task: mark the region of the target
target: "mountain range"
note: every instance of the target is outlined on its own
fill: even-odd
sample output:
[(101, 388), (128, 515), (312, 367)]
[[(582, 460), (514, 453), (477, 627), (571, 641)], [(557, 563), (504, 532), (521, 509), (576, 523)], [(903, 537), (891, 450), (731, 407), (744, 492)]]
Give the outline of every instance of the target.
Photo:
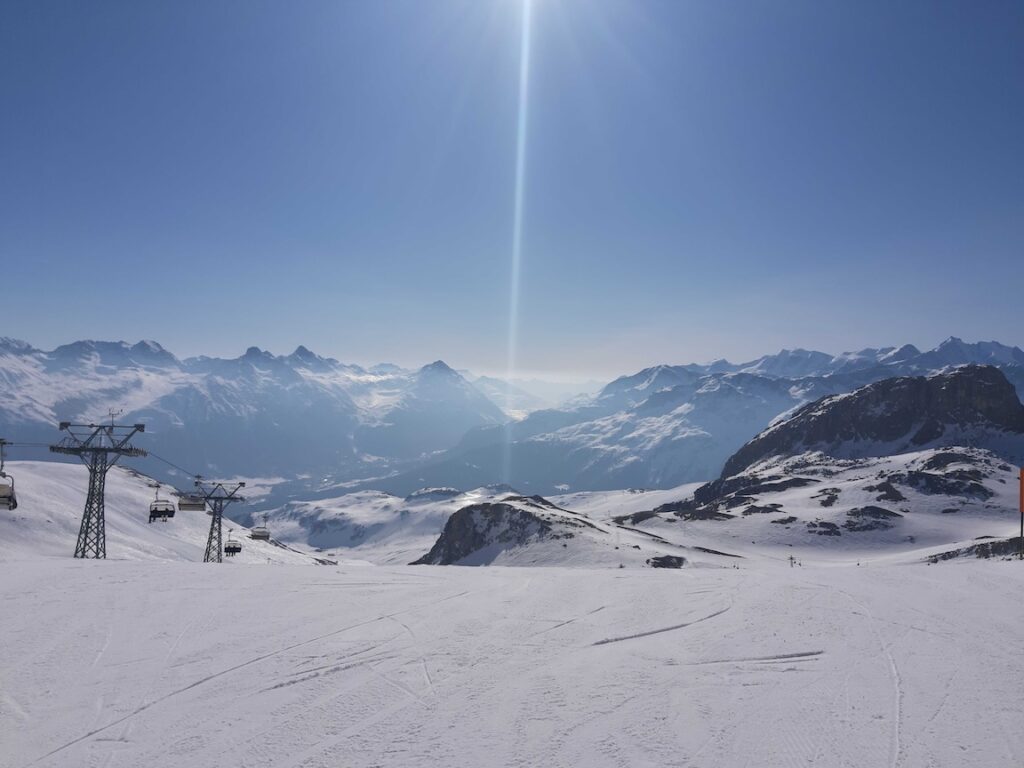
[[(1021, 394), (1024, 389), (1024, 350), (994, 342), (967, 343), (952, 337), (930, 351), (907, 345), (832, 355), (797, 348), (736, 365), (722, 359), (707, 364), (659, 365), (613, 380), (592, 396), (578, 398), (568, 407), (539, 409), (513, 421), (498, 403), (520, 415), (539, 401), (519, 386), (505, 389), (514, 399), (502, 403), (502, 380), (460, 374), (441, 360), (413, 371), (388, 364), (366, 368), (318, 355), (303, 347), (281, 357), (252, 346), (240, 358), (179, 358), (155, 342), (78, 341), (46, 352), (16, 340), (0, 339), (0, 436), (20, 442), (54, 442), (58, 420), (97, 421), (115, 407), (120, 421), (147, 424), (139, 444), (184, 470), (210, 475), (266, 478), (279, 484), (278, 502), (300, 490), (336, 497), (341, 490), (376, 489), (403, 496), (425, 486), (452, 486), (466, 490), (504, 481), (529, 494), (636, 487), (663, 488), (714, 478), (737, 449), (772, 423), (811, 402), (892, 377), (928, 375), (969, 364), (996, 366)], [(180, 482), (184, 473), (150, 461), (144, 471)]]
[(602, 490), (630, 487), (666, 488), (716, 477), (734, 452), (771, 423), (822, 397), (845, 393), (891, 377), (931, 375), (965, 365), (984, 365), (999, 369), (1019, 395), (1024, 392), (1024, 351), (995, 342), (967, 343), (952, 337), (925, 353), (910, 345), (860, 351), (832, 356), (815, 351), (789, 350), (737, 365), (722, 360), (703, 365), (656, 366), (612, 381), (595, 396), (571, 408), (539, 410), (508, 427), (484, 426), (470, 431), (458, 445), (407, 472), (383, 479), (377, 486), (392, 493), (406, 493), (425, 484), (472, 488), (499, 477), (525, 492), (547, 494), (583, 489)]

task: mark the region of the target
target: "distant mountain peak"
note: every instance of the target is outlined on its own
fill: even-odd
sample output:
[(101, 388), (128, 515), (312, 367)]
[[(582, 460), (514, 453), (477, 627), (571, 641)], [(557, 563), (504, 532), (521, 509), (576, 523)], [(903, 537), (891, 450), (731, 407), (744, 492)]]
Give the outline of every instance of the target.
[(12, 352), (20, 354), (30, 353), (36, 351), (34, 347), (22, 340), (10, 337), (0, 337), (0, 350)]
[(434, 374), (452, 376), (461, 378), (457, 372), (440, 359), (424, 366), (420, 369), (419, 373), (429, 375)]
[(241, 359), (251, 362), (259, 360), (268, 361), (278, 360), (272, 353), (267, 350), (263, 350), (257, 346), (249, 346)]

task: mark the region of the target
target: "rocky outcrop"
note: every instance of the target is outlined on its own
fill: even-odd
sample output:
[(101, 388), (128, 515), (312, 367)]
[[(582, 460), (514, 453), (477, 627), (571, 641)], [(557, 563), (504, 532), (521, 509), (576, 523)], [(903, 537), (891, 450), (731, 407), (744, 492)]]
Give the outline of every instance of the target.
[[(899, 456), (840, 460), (818, 452), (783, 458), (771, 457), (732, 477), (718, 479), (699, 488), (692, 498), (656, 507), (652, 515), (673, 516), (684, 521), (728, 521), (733, 518), (748, 519), (763, 515), (776, 518), (769, 521), (787, 526), (799, 521), (792, 513), (794, 506), (800, 510), (808, 532), (827, 537), (897, 528), (906, 512), (927, 507), (945, 515), (969, 508), (974, 510), (995, 508), (997, 492), (1016, 471), (1010, 464), (987, 450), (964, 447), (936, 448)], [(807, 521), (807, 512), (813, 510), (814, 519)]]
[(533, 537), (543, 537), (551, 534), (551, 525), (526, 509), (507, 503), (500, 502), (470, 505), (459, 510), (449, 518), (441, 535), (428, 553), (411, 564), (447, 565), (456, 563), (485, 548), (496, 545), (503, 546), (523, 546)]
[(869, 385), (848, 394), (829, 396), (800, 408), (790, 418), (766, 429), (736, 452), (726, 463), (721, 478), (731, 478), (756, 463), (770, 457), (795, 455), (811, 451), (846, 457), (895, 454), (946, 444), (953, 445), (968, 431), (1017, 436), (1024, 443), (1024, 409), (1013, 386), (1002, 372), (995, 367), (971, 365), (931, 377), (907, 377), (888, 379)]

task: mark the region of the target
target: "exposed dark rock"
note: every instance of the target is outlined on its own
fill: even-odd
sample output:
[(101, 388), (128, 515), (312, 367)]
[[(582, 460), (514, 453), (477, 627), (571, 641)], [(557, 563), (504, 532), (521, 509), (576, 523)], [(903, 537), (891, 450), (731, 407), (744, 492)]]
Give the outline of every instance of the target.
[(498, 544), (515, 546), (525, 544), (530, 538), (543, 538), (551, 536), (553, 532), (551, 524), (527, 510), (507, 503), (500, 502), (470, 505), (455, 512), (447, 521), (441, 535), (427, 554), (411, 564), (448, 565), (459, 561), (486, 547)]
[(954, 471), (944, 475), (915, 470), (911, 470), (904, 474), (893, 474), (892, 479), (900, 483), (923, 493), (966, 497), (985, 500), (992, 497), (993, 493), (980, 482), (981, 474), (975, 474)]
[(775, 476), (761, 480), (747, 476), (721, 478), (706, 484), (695, 491), (694, 501), (699, 507), (729, 495), (742, 496), (752, 496), (760, 493), (777, 492), (802, 487), (820, 482), (815, 478)]
[(870, 505), (852, 509), (847, 512), (847, 520), (842, 527), (850, 532), (859, 532), (888, 529), (893, 527), (893, 521), (902, 517), (899, 513), (880, 507)]
[(790, 516), (783, 518), (770, 521), (774, 524), (789, 525), (798, 521), (798, 518)]
[(695, 546), (694, 549), (705, 553), (710, 554), (727, 557), (733, 558), (742, 559), (742, 555), (731, 554), (700, 546)]
[(719, 512), (712, 510), (689, 510), (674, 513), (678, 518), (684, 521), (721, 521), (735, 518), (735, 516), (725, 513)]
[(654, 568), (662, 568), (677, 569), (682, 568), (685, 564), (685, 558), (680, 556), (668, 555), (664, 555), (651, 558), (646, 561), (646, 564)]
[(701, 508), (691, 499), (678, 502), (671, 502), (661, 505), (654, 510), (656, 514), (671, 514), (685, 521), (709, 520), (720, 521), (734, 518), (734, 515), (720, 512), (713, 508)]
[(1005, 432), (1024, 437), (1024, 409), (1013, 386), (999, 369), (989, 366), (968, 365), (933, 377), (904, 377), (883, 380), (861, 388), (848, 395), (828, 396), (800, 408), (786, 421), (768, 428), (735, 453), (726, 463), (721, 477), (732, 479), (757, 462), (768, 457), (794, 455), (810, 450), (837, 451), (850, 455), (852, 444), (860, 442), (866, 445), (892, 444), (899, 453), (939, 442), (947, 432), (957, 437), (957, 428), (979, 427), (996, 432)]
[(838, 499), (842, 489), (832, 487), (830, 488), (823, 489), (813, 497), (818, 498), (822, 507), (830, 507), (834, 505)]
[(922, 464), (922, 469), (926, 471), (938, 471), (944, 469), (952, 464), (963, 462), (965, 458), (963, 454), (955, 451), (937, 453), (932, 456)]
[(877, 501), (885, 501), (894, 502), (905, 501), (906, 497), (896, 489), (890, 481), (887, 480), (872, 486), (866, 486), (864, 490), (878, 492), (880, 493), (876, 498)]
[[(1007, 539), (987, 541), (966, 547), (941, 553), (928, 557), (927, 560), (932, 563), (963, 557), (973, 556), (982, 559), (989, 559), (994, 557), (1005, 558), (1015, 557), (1019, 553), (1021, 545), (1020, 537), (1012, 537)], [(992, 538), (990, 537), (978, 537), (982, 538)]]
[(814, 522), (808, 522), (806, 525), (809, 532), (817, 533), (818, 535), (831, 536), (840, 536), (841, 532), (838, 525), (830, 522), (816, 521)]
[(621, 516), (613, 517), (612, 521), (620, 525), (636, 525), (654, 517), (657, 517), (658, 513), (653, 510), (649, 510)]
[(775, 503), (776, 504), (762, 505), (751, 505), (741, 513), (745, 516), (756, 514), (767, 514), (780, 512), (783, 505)]

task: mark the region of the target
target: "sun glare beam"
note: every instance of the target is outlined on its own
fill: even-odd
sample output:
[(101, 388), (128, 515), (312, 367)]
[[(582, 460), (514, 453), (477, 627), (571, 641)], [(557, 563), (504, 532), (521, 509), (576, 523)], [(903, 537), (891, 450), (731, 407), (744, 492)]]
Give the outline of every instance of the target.
[[(505, 407), (509, 411), (511, 400), (511, 382), (516, 366), (520, 280), (522, 253), (524, 196), (526, 180), (526, 164), (528, 121), (532, 0), (524, 0), (521, 21), (517, 125), (515, 163), (515, 181), (513, 215), (513, 231), (510, 278)], [(506, 428), (504, 445), (503, 478), (506, 483), (511, 481), (511, 423)]]

